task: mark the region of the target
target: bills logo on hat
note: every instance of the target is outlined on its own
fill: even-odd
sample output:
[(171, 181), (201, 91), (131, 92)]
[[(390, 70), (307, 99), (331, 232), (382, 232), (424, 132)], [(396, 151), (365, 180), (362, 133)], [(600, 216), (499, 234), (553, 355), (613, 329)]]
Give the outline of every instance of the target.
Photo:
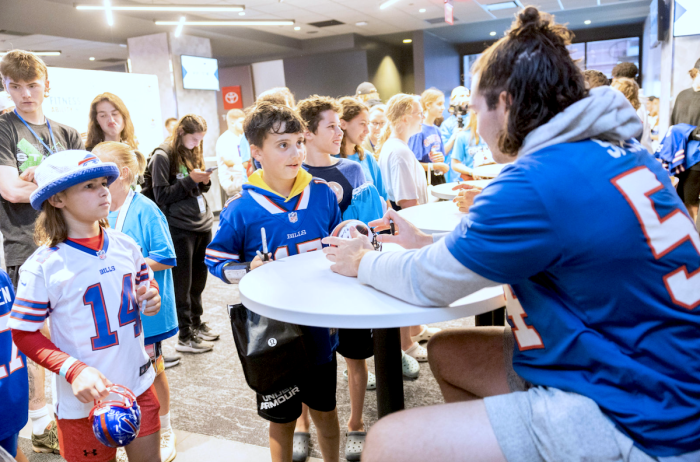
[(84, 159), (78, 162), (78, 166), (85, 167), (89, 165), (99, 164), (100, 163), (99, 159), (95, 156), (91, 154), (88, 154)]

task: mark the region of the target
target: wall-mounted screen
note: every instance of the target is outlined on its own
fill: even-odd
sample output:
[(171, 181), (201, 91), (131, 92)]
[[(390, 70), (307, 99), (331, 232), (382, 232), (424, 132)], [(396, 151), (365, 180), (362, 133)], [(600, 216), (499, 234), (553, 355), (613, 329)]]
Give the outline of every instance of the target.
[(193, 56), (181, 55), (182, 76), (183, 86), (184, 89), (198, 90), (212, 90), (219, 91), (218, 64), (217, 59), (211, 58), (199, 57)]

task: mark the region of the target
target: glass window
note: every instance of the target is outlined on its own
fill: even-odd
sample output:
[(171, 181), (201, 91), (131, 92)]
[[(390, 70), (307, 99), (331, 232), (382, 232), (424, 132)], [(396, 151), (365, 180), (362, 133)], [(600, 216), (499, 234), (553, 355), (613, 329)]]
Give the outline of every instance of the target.
[(586, 70), (585, 64), (586, 62), (586, 43), (575, 43), (577, 44), (572, 44), (567, 47), (569, 49), (572, 59), (574, 59), (581, 70)]
[(466, 88), (471, 89), (471, 70), (472, 66), (481, 55), (482, 54), (473, 54), (471, 55), (465, 55), (463, 58), (464, 73), (463, 84)]
[(603, 72), (608, 78), (612, 78), (612, 69), (618, 64), (624, 62), (631, 62), (639, 67), (639, 37), (620, 39), (590, 42), (586, 42), (586, 69), (594, 69)]

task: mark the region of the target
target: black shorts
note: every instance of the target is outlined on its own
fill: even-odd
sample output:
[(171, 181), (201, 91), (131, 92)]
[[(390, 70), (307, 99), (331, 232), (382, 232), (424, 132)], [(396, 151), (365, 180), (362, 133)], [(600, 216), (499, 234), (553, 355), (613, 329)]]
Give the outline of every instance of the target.
[(342, 357), (350, 359), (361, 360), (369, 358), (373, 356), (373, 335), (371, 329), (339, 329), (339, 343), (337, 351)]
[(322, 412), (330, 412), (336, 408), (337, 362), (335, 352), (331, 361), (322, 365), (312, 366), (303, 376), (296, 385), (292, 386), (273, 394), (266, 395), (257, 394), (257, 407), (259, 416), (269, 421), (277, 423), (287, 423), (295, 421), (301, 415), (303, 402), (311, 409)]

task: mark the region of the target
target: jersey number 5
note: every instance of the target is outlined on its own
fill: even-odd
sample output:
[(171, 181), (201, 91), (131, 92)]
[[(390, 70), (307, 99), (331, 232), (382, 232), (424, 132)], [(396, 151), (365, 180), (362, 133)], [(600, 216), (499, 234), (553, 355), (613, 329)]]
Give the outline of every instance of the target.
[[(91, 337), (92, 345), (92, 350), (100, 350), (119, 344), (118, 336), (118, 332), (111, 330), (107, 309), (101, 285), (99, 282), (87, 288), (83, 298), (84, 304), (91, 307), (97, 336)], [(137, 305), (133, 297), (132, 274), (123, 275), (121, 301), (118, 318), (121, 327), (135, 322), (134, 329), (134, 336), (137, 337), (141, 332), (141, 326), (140, 313)]]
[[(678, 208), (661, 219), (650, 196), (662, 189), (663, 185), (647, 167), (642, 166), (631, 170), (615, 178), (611, 181), (623, 195), (632, 208), (638, 219), (649, 246), (655, 258), (659, 259), (687, 241), (691, 242), (696, 251), (700, 255), (700, 237), (691, 219)], [(689, 275), (687, 268), (684, 264), (679, 268), (665, 275), (663, 279), (668, 292), (674, 303), (690, 310), (700, 305), (700, 268)]]

